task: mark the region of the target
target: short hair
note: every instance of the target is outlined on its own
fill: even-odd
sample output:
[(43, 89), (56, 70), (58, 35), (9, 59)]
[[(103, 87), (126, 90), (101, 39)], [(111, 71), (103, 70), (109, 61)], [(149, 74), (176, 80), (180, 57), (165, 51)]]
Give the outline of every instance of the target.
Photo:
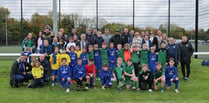
[(123, 58), (119, 57), (116, 59), (119, 60), (119, 59), (122, 60), (122, 59)]
[(66, 58), (62, 58), (61, 61), (65, 60), (66, 61), (68, 60)]
[(161, 44), (164, 44), (162, 43), (167, 44), (163, 41), (161, 41)]
[(156, 65), (163, 65), (159, 62), (156, 62)]
[(148, 67), (148, 65), (147, 64), (143, 64), (142, 67)]
[(94, 62), (94, 59), (90, 58), (89, 60), (90, 62)]
[(79, 58), (78, 57), (77, 61), (81, 61), (79, 60), (83, 61), (81, 60), (83, 59)]
[(128, 59), (127, 60), (127, 61), (132, 62), (134, 61), (130, 58)]
[(151, 47), (150, 50), (155, 50), (155, 47)]
[(169, 58), (169, 63), (171, 61), (175, 62), (174, 58)]
[(105, 63), (104, 62), (103, 67), (108, 67), (108, 65), (109, 64)]

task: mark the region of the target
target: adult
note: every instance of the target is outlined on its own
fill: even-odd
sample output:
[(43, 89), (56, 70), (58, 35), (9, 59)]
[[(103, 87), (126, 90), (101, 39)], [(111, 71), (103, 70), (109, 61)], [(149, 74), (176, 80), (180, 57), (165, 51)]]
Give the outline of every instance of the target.
[(87, 41), (89, 45), (94, 45), (95, 39), (94, 41), (94, 36), (92, 35), (92, 31), (89, 27), (89, 29), (87, 29), (86, 37), (86, 41)]
[[(52, 50), (54, 47), (58, 47), (59, 44), (58, 39), (59, 38), (55, 37), (53, 39), (52, 46)], [(52, 51), (54, 51), (53, 49)]]
[(110, 43), (113, 42), (114, 44), (114, 48), (118, 48), (117, 47), (118, 44), (122, 44), (122, 39), (121, 38), (120, 31), (118, 29), (115, 31), (115, 35), (111, 37), (110, 42)]
[[(72, 37), (76, 36), (74, 35), (78, 36), (77, 31), (77, 29), (75, 28), (73, 28), (71, 34), (68, 35), (68, 39), (70, 36)], [(79, 39), (80, 39), (80, 38), (79, 37)]]
[(141, 50), (142, 42), (142, 38), (140, 36), (139, 32), (135, 32), (134, 39), (133, 37), (132, 43), (132, 47), (135, 46), (137, 46), (137, 49), (140, 50)]
[(65, 40), (63, 41), (68, 41), (66, 39), (68, 38), (65, 38), (62, 32), (58, 32), (58, 33), (57, 37), (58, 41)]
[(24, 82), (28, 82), (28, 80), (33, 79), (33, 77), (31, 73), (30, 72), (31, 70), (27, 68), (31, 68), (31, 65), (27, 62), (26, 62), (25, 58), (26, 60), (26, 56), (23, 52), (20, 57), (16, 60), (14, 62), (12, 65), (11, 71), (10, 74), (10, 86), (13, 87), (19, 87), (19, 83), (20, 84)]
[(102, 37), (104, 40), (104, 41), (107, 45), (108, 48), (109, 46), (109, 42), (111, 37), (112, 37), (110, 33), (109, 35), (109, 29), (105, 29), (104, 34), (103, 33)]
[(131, 35), (129, 35), (130, 39), (130, 45), (132, 45), (134, 34), (135, 33), (134, 30), (131, 30), (129, 34)]
[[(181, 60), (180, 58), (181, 65), (181, 69), (183, 77), (184, 80), (188, 80), (188, 79), (190, 75), (190, 71), (191, 57), (193, 55), (194, 49), (192, 45), (188, 40), (186, 36), (183, 36), (182, 39), (182, 41), (179, 46), (180, 50)], [(187, 73), (185, 73), (185, 67), (186, 65), (186, 69)]]
[(101, 35), (101, 32), (99, 31), (98, 30), (97, 35), (95, 38), (95, 43), (93, 44), (98, 44), (99, 48), (102, 48), (102, 44), (104, 41), (104, 40)]
[(76, 44), (79, 43), (80, 40), (78, 36), (76, 35), (74, 35), (73, 39)]
[(88, 42), (86, 40), (86, 35), (85, 34), (81, 34), (80, 38), (82, 39), (75, 45), (79, 45), (81, 49), (82, 50), (84, 49), (82, 48), (87, 48), (88, 44)]
[(97, 31), (98, 32), (96, 28), (94, 28), (93, 31), (93, 35), (96, 39), (97, 35)]
[(180, 58), (180, 52), (179, 45), (176, 44), (174, 38), (170, 37), (172, 38), (169, 38), (169, 42), (166, 47), (168, 51), (168, 56), (167, 54), (168, 58), (174, 58), (175, 62), (174, 66), (178, 67), (176, 66), (178, 65)]
[(21, 49), (22, 51), (26, 51), (26, 48), (29, 47), (31, 52), (34, 53), (36, 52), (36, 42), (34, 38), (32, 38), (32, 33), (28, 33), (28, 35), (23, 41), (21, 45)]
[(167, 45), (168, 41), (167, 36), (164, 32), (162, 35), (162, 39), (161, 42), (165, 42)]
[(52, 51), (52, 46), (50, 45), (49, 44), (48, 40), (44, 40), (44, 45), (43, 43), (40, 47), (41, 49), (40, 50), (40, 54), (44, 54), (46, 57), (46, 55), (50, 55), (51, 54), (53, 50)]
[(145, 31), (141, 32), (141, 38), (143, 39), (145, 36), (145, 32), (143, 32)]
[(158, 41), (157, 36), (156, 38), (153, 32), (154, 31), (150, 31), (150, 36), (149, 40), (151, 41), (153, 47), (154, 46), (155, 46), (157, 51), (158, 48)]
[(157, 36), (156, 36), (158, 40), (158, 46), (159, 48), (162, 40), (162, 33), (159, 29), (157, 32)]
[(149, 51), (152, 46), (152, 44), (150, 40), (149, 41), (149, 36), (147, 35), (145, 35), (144, 39), (142, 41), (142, 45), (145, 44), (147, 44), (147, 48)]
[(47, 37), (46, 37), (50, 45), (52, 44), (53, 40), (53, 39), (55, 36), (54, 32), (53, 31), (49, 33), (51, 34)]
[(130, 44), (131, 42), (131, 38), (127, 28), (125, 28), (123, 34), (121, 36), (122, 44), (123, 48), (125, 44), (128, 43)]
[(36, 39), (36, 43), (37, 53), (40, 53), (40, 45), (42, 45), (44, 40), (44, 38), (42, 32), (40, 30), (38, 37)]
[(62, 34), (64, 38), (64, 40), (67, 40), (68, 39), (68, 35), (65, 33), (64, 28), (60, 28), (59, 32), (62, 33)]
[(42, 66), (44, 70), (43, 79), (46, 83), (47, 82), (49, 81), (49, 76), (48, 75), (50, 68), (50, 63), (45, 59), (45, 55), (41, 54), (43, 55), (40, 55), (40, 58), (38, 60)]

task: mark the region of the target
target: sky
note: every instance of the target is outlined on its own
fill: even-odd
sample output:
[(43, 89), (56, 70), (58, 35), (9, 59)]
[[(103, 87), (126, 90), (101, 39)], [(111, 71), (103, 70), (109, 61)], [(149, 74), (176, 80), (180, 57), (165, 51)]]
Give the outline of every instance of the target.
[[(148, 26), (148, 25), (153, 27), (158, 28), (160, 24), (166, 24), (168, 20), (167, 15), (168, 17), (168, 0), (135, 0), (135, 26), (142, 27), (142, 28)], [(105, 19), (108, 23), (115, 22), (129, 24), (133, 24), (133, 4), (132, 0), (98, 0), (99, 15), (99, 19)], [(195, 0), (171, 0), (171, 24), (176, 24), (189, 30), (194, 29), (195, 25)], [(84, 18), (92, 18), (96, 16), (96, 0), (61, 0), (61, 13), (64, 14), (73, 14), (71, 13), (77, 14)], [(30, 19), (33, 13), (37, 12), (41, 15), (47, 15), (48, 12), (53, 10), (52, 9), (53, 0), (23, 0), (23, 17), (26, 19)], [(7, 6), (10, 12), (10, 17), (18, 19), (21, 17), (20, 12), (20, 0), (0, 0), (0, 7)], [(200, 27), (209, 28), (209, 0), (200, 0), (200, 15), (202, 15), (200, 18)], [(207, 22), (204, 21), (207, 20)], [(59, 7), (59, 2), (58, 5)]]

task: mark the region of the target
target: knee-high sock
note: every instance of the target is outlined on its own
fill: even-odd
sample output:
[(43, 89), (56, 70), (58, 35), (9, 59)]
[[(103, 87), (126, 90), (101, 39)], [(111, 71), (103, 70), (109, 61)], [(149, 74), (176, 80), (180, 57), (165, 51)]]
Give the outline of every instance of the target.
[(175, 89), (178, 89), (179, 80), (176, 80), (175, 83)]

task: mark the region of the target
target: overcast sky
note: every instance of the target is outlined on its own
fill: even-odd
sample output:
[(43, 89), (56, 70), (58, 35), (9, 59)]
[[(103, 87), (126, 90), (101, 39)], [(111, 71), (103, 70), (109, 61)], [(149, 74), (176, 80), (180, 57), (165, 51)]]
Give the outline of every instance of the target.
[[(135, 25), (141, 27), (145, 27), (148, 25), (158, 28), (160, 24), (167, 23), (168, 9), (168, 0), (135, 0)], [(99, 9), (99, 18), (103, 18), (108, 22), (116, 22), (128, 24), (132, 24), (133, 9), (133, 5), (132, 0), (97, 0), (99, 1), (98, 5)], [(188, 29), (194, 29), (195, 11), (195, 0), (171, 0), (171, 24), (176, 24), (180, 26), (184, 27)], [(61, 0), (61, 13), (64, 14), (68, 14), (75, 13), (81, 16), (81, 17), (85, 17), (92, 18), (96, 16), (96, 0)], [(36, 12), (37, 12), (42, 15), (46, 15), (49, 11), (52, 11), (52, 1), (54, 0), (23, 0), (23, 17), (27, 19), (30, 19), (32, 15)], [(9, 7), (10, 13), (10, 17), (18, 19), (20, 18), (20, 0), (0, 0), (0, 7), (5, 6)], [(200, 0), (200, 5), (204, 5), (199, 9), (203, 10), (202, 14), (207, 13), (209, 13), (209, 0)], [(200, 21), (201, 25), (199, 26), (209, 27), (209, 19), (209, 15), (202, 15)], [(206, 24), (205, 20), (208, 20)]]

